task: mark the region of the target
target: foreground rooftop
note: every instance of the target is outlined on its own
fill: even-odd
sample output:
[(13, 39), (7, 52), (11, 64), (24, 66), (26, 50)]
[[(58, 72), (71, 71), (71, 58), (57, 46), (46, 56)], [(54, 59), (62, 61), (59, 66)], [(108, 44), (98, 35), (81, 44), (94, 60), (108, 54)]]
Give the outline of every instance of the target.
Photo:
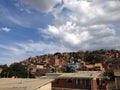
[(18, 78), (20, 79), (16, 78), (1, 78), (0, 81), (0, 90), (36, 90), (36, 89), (41, 87), (47, 84), (53, 80), (54, 79), (24, 79)]

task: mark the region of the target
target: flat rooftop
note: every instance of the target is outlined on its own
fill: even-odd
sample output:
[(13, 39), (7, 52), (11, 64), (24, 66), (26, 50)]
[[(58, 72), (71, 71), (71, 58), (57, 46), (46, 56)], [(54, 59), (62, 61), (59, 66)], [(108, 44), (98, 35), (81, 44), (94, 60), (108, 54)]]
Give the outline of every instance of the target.
[[(103, 71), (78, 71), (80, 72), (72, 73), (47, 73), (47, 77), (49, 74), (49, 77), (52, 76), (50, 77), (54, 76), (56, 78), (97, 78), (98, 77), (102, 78), (102, 72)], [(100, 77), (100, 76), (101, 76), (101, 77)]]
[(64, 73), (61, 75), (57, 77), (60, 78), (68, 78), (66, 77), (71, 78), (96, 78), (101, 75), (102, 72), (100, 71), (79, 71), (81, 72), (73, 73)]
[(47, 84), (53, 80), (54, 79), (28, 79), (14, 78), (0, 78), (0, 90), (34, 90)]
[(120, 77), (120, 69), (118, 70), (114, 70), (114, 74), (115, 76)]

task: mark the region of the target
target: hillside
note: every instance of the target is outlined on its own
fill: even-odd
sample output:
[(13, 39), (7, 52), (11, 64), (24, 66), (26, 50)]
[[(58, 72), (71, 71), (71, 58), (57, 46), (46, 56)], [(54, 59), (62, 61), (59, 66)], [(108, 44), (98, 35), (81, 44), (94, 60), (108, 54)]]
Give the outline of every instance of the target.
[[(1, 77), (14, 77), (12, 76), (25, 78), (28, 77), (37, 77), (45, 75), (46, 73), (59, 72), (73, 72), (81, 70), (88, 70), (87, 64), (88, 66), (93, 65), (93, 66), (98, 63), (102, 64), (109, 63), (109, 66), (111, 67), (112, 64), (112, 68), (110, 68), (107, 70), (109, 71), (120, 68), (120, 50), (108, 50), (100, 49), (102, 50), (90, 51), (84, 51), (86, 52), (81, 51), (75, 52), (68, 52), (60, 53), (58, 52), (54, 54), (48, 54), (39, 56), (31, 57), (30, 57), (27, 59), (17, 63), (14, 63), (9, 66), (6, 65), (0, 66), (1, 72)], [(94, 67), (90, 69), (93, 70), (101, 70)]]
[(75, 52), (68, 52), (60, 53), (58, 52), (54, 54), (49, 54), (38, 56), (33, 57), (29, 57), (29, 58), (25, 60), (20, 62), (21, 64), (26, 66), (32, 64), (40, 65), (48, 62), (51, 60), (56, 58), (67, 63), (74, 61), (76, 62), (81, 61), (85, 61), (90, 63), (94, 63), (108, 61), (115, 60), (120, 61), (120, 50), (108, 50), (100, 49), (102, 50), (90, 51), (84, 51), (86, 52), (81, 51)]

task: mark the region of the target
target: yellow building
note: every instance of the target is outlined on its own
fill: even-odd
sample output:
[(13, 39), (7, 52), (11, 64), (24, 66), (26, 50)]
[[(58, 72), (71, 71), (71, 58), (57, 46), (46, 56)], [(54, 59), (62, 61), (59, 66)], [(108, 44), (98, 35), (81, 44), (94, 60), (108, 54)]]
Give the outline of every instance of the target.
[(85, 65), (88, 70), (104, 70), (102, 64), (103, 63), (96, 63), (94, 64), (89, 64)]
[(103, 70), (103, 68), (102, 63), (95, 63), (94, 68), (101, 70)]
[(90, 64), (88, 65), (84, 65), (88, 68), (86, 69), (93, 69), (94, 67), (94, 65)]

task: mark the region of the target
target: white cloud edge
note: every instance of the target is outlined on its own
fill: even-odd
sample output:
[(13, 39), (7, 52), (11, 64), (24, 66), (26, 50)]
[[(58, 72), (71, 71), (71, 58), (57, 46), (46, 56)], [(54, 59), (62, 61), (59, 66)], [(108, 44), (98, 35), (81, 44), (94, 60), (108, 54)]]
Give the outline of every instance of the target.
[(0, 31), (9, 32), (13, 29), (6, 27), (2, 27), (1, 26)]
[[(31, 56), (33, 57), (39, 55), (47, 54), (49, 53), (54, 54), (52, 53), (59, 52), (70, 51), (70, 50), (63, 46), (58, 44), (58, 45), (54, 43), (49, 43), (49, 44), (42, 42), (37, 42), (31, 41), (33, 42), (29, 41), (28, 42), (24, 42), (20, 43), (17, 42), (12, 45), (0, 45), (0, 48), (4, 49), (5, 52), (0, 52), (0, 57), (3, 58), (6, 56), (6, 60), (4, 61), (8, 61), (10, 63), (15, 61), (17, 62), (18, 60), (18, 62), (23, 60), (26, 59)], [(3, 61), (0, 62), (1, 64)]]

